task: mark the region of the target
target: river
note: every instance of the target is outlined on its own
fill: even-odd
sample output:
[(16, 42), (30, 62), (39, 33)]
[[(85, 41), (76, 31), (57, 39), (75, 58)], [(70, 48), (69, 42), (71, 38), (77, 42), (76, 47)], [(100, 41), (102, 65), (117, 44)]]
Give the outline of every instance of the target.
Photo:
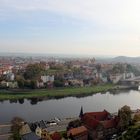
[(71, 117), (75, 117), (79, 115), (80, 109), (82, 105), (83, 107), (84, 112), (99, 111), (101, 111), (105, 109), (110, 112), (117, 112), (119, 108), (120, 108), (125, 105), (129, 105), (132, 109), (136, 109), (140, 108), (140, 91), (130, 90), (128, 91), (119, 91), (102, 93), (92, 94), (94, 95), (83, 97), (69, 97), (58, 99), (36, 99), (10, 100), (0, 101), (0, 123), (2, 124), (6, 122), (10, 122), (10, 121), (13, 117), (18, 116), (23, 118), (27, 121), (47, 120), (49, 120), (55, 117), (62, 118)]

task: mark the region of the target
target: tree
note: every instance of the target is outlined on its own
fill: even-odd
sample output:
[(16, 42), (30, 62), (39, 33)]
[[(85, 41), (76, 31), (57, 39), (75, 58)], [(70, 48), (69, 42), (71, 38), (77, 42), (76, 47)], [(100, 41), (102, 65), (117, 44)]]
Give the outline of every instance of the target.
[(140, 114), (135, 114), (133, 120), (135, 122), (139, 122), (140, 120)]
[(29, 64), (26, 68), (24, 75), (25, 79), (29, 79), (30, 80), (38, 78), (40, 75), (41, 77), (41, 74), (45, 72), (45, 66), (44, 65), (39, 63), (34, 63), (36, 64)]
[(119, 125), (120, 129), (122, 130), (128, 126), (130, 125), (131, 119), (131, 111), (130, 107), (125, 105), (125, 106), (122, 107), (118, 112), (118, 116), (120, 120)]
[(138, 125), (134, 125), (134, 126), (127, 128), (129, 129), (125, 132), (127, 133), (125, 133), (121, 136), (120, 136), (118, 140), (140, 140), (140, 126)]
[(35, 89), (37, 87), (37, 83), (36, 80), (31, 80), (31, 81), (30, 85), (32, 89)]
[(16, 117), (12, 119), (11, 122), (12, 123), (11, 130), (13, 134), (12, 138), (15, 140), (20, 140), (20, 136), (19, 132), (23, 124), (23, 120), (24, 121), (22, 118)]
[(61, 76), (57, 76), (56, 78), (55, 76), (54, 85), (56, 87), (63, 87), (64, 85), (64, 80)]
[(18, 83), (18, 86), (21, 88), (25, 87), (24, 86), (25, 81), (23, 77), (24, 76), (19, 75), (15, 77), (17, 78), (16, 79)]
[(77, 119), (78, 120), (74, 120), (70, 122), (69, 123), (67, 129), (68, 130), (70, 130), (72, 128), (76, 128), (81, 126), (82, 124), (81, 120)]
[(126, 69), (124, 65), (119, 63), (117, 64), (115, 64), (112, 70), (112, 72), (116, 74), (117, 73), (124, 73)]

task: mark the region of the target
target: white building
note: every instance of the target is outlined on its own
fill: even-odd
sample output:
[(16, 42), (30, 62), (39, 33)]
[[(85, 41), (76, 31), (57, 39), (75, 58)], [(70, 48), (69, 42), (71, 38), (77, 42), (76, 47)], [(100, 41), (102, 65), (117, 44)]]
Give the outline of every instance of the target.
[(42, 79), (43, 83), (52, 82), (54, 82), (54, 75), (51, 76), (47, 75), (45, 76), (41, 76), (41, 81)]

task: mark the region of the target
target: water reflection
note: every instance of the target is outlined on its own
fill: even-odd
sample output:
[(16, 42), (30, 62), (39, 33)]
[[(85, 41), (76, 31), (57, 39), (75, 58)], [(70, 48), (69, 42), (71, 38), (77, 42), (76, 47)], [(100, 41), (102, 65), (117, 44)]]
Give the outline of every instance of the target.
[(18, 101), (20, 104), (24, 104), (24, 99), (18, 99)]
[(11, 120), (14, 116), (18, 116), (23, 118), (28, 121), (30, 121), (43, 120), (41, 119), (47, 120), (51, 119), (55, 117), (63, 118), (64, 117), (69, 117), (78, 116), (81, 106), (83, 106), (85, 112), (92, 111), (101, 111), (105, 109), (109, 111), (110, 112), (114, 112), (118, 111), (118, 109), (125, 105), (129, 105), (132, 109), (136, 109), (140, 108), (140, 92), (135, 90), (126, 90), (124, 91), (116, 91), (101, 93), (94, 94), (89, 96), (79, 96), (75, 97), (55, 98), (50, 98), (52, 99), (44, 98), (34, 98), (26, 99), (10, 100), (0, 101), (0, 123), (3, 122), (7, 122)]
[[(72, 97), (78, 98), (81, 99), (79, 98), (89, 97), (96, 96), (96, 95), (100, 93), (94, 93), (92, 94), (88, 95), (90, 94), (82, 94), (73, 96), (69, 96), (65, 97), (64, 96), (58, 97), (51, 97), (47, 98), (49, 97), (45, 97), (31, 98), (27, 99), (30, 103), (31, 105), (35, 105), (39, 102), (50, 100), (54, 100), (53, 99), (57, 100), (65, 98)], [(103, 94), (101, 95), (109, 94), (115, 96), (122, 94), (123, 91), (123, 94), (129, 94), (129, 91), (131, 90), (111, 90), (113, 91), (103, 92), (99, 94)], [(26, 99), (10, 99), (9, 102), (10, 104), (15, 103), (24, 104), (24, 100)], [(0, 103), (2, 103), (6, 100), (0, 100)], [(140, 91), (134, 90), (135, 91), (139, 92)]]

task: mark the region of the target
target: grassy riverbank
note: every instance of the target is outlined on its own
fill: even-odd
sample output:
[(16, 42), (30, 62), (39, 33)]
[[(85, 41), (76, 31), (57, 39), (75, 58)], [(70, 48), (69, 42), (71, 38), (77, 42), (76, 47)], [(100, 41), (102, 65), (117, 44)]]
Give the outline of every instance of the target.
[(0, 94), (0, 100), (13, 99), (32, 98), (39, 97), (49, 97), (47, 98), (59, 97), (76, 96), (84, 96), (89, 95), (95, 93), (102, 92), (106, 92), (106, 91), (115, 89), (115, 86), (113, 85), (99, 85), (101, 86), (87, 87), (71, 88), (66, 88), (50, 89), (42, 89), (26, 91), (12, 91), (6, 90), (2, 91), (1, 89)]

